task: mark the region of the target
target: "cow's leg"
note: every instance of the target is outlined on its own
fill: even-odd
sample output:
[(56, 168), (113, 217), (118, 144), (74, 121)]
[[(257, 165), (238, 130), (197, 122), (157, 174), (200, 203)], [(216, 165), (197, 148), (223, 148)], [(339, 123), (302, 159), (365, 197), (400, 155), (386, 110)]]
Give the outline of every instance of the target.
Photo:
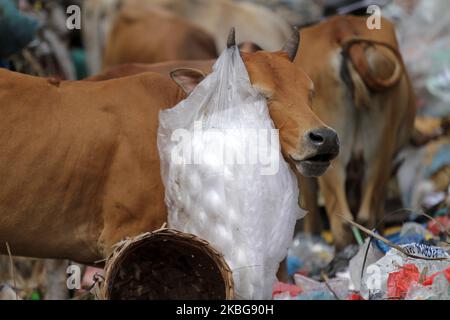
[(167, 220), (167, 211), (164, 201), (164, 187), (161, 180), (158, 153), (154, 150), (140, 148), (141, 141), (145, 141), (146, 136), (139, 136), (128, 143), (120, 145), (110, 169), (108, 182), (103, 200), (103, 216), (104, 226), (99, 241), (99, 245), (104, 257), (109, 254), (114, 244), (123, 239), (159, 229)]
[(338, 249), (342, 249), (352, 241), (350, 229), (339, 215), (341, 215), (349, 219), (354, 220), (347, 202), (345, 187), (345, 178), (346, 176), (344, 167), (337, 160), (323, 177), (319, 178), (319, 186), (325, 201), (325, 204), (335, 244)]
[[(358, 222), (369, 228), (374, 228), (378, 219), (379, 222), (383, 214), (388, 183), (391, 176), (395, 153), (409, 138), (410, 127), (412, 128), (414, 112), (407, 112), (402, 116), (400, 113), (405, 103), (403, 95), (387, 94), (373, 97), (373, 107), (365, 111), (364, 117), (361, 118), (362, 124), (360, 133), (363, 143), (362, 143), (366, 168), (365, 176), (362, 188), (362, 199), (360, 208), (357, 217)], [(369, 128), (372, 130), (364, 130), (364, 128)]]
[(307, 213), (303, 220), (303, 231), (307, 233), (318, 235), (322, 232), (322, 225), (318, 203), (318, 189), (317, 180), (300, 176), (298, 177), (300, 192), (301, 193), (300, 200), (300, 206), (305, 209), (306, 209)]
[(387, 187), (391, 174), (391, 170), (394, 152), (394, 143), (386, 143), (379, 146), (377, 155), (372, 157), (367, 163), (367, 168), (363, 185), (361, 206), (357, 216), (357, 222), (371, 229), (375, 227), (376, 223), (380, 221), (384, 212), (384, 207)]

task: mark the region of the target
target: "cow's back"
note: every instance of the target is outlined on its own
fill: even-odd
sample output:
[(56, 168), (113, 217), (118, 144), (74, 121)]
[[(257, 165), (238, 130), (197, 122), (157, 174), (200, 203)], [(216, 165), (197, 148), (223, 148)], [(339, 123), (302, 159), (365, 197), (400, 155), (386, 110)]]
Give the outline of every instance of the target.
[(86, 78), (85, 81), (101, 81), (125, 77), (146, 72), (152, 72), (167, 76), (170, 76), (170, 73), (176, 69), (185, 68), (189, 68), (198, 70), (205, 74), (205, 75), (211, 73), (213, 64), (214, 64), (215, 60), (182, 60), (176, 61), (171, 61), (152, 64), (142, 64), (136, 63), (120, 65), (109, 69), (99, 74)]

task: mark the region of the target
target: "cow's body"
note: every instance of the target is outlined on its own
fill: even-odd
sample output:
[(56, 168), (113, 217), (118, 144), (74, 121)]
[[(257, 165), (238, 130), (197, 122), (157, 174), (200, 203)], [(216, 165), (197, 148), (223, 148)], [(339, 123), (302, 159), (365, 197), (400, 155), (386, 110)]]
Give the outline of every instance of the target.
[[(302, 46), (295, 62), (311, 76), (316, 88), (316, 96), (312, 110), (326, 123), (337, 130), (341, 141), (341, 151), (339, 156), (325, 175), (319, 179), (319, 187), (324, 198), (327, 211), (337, 245), (342, 247), (351, 240), (349, 230), (338, 215), (350, 217), (355, 214), (358, 221), (372, 228), (383, 212), (387, 183), (392, 173), (394, 156), (399, 149), (407, 143), (412, 131), (415, 113), (414, 97), (409, 79), (400, 56), (395, 53), (398, 49), (394, 28), (388, 21), (382, 20), (382, 30), (369, 30), (366, 25), (366, 19), (357, 17), (336, 17), (312, 27), (301, 30)], [(308, 230), (316, 231), (318, 223), (313, 220), (317, 213), (315, 194), (310, 188), (305, 198), (308, 209), (314, 212), (309, 218)], [(355, 42), (354, 47), (350, 45), (347, 58), (343, 55), (343, 48), (348, 41), (358, 37), (384, 43), (389, 46), (377, 45), (368, 48), (367, 42)], [(399, 70), (398, 79), (393, 79)], [(355, 203), (351, 199), (362, 199)]]
[[(130, 78), (99, 83), (85, 82), (66, 82), (52, 84), (47, 80), (0, 70), (1, 132), (0, 153), (0, 243), (9, 242), (14, 255), (67, 258), (82, 262), (92, 262), (104, 257), (102, 250), (125, 236), (159, 228), (165, 221), (164, 191), (159, 173), (159, 158), (156, 148), (156, 138), (158, 111), (162, 108), (174, 105), (184, 97), (181, 91), (170, 79), (154, 74), (145, 74)], [(3, 244), (0, 250), (5, 253)]]
[(113, 26), (105, 48), (103, 66), (107, 68), (127, 63), (152, 63), (176, 60), (191, 60), (212, 59), (217, 57), (217, 52), (214, 40), (208, 33), (190, 22), (183, 20), (168, 12), (154, 8), (146, 8), (139, 5), (130, 4), (122, 8)]

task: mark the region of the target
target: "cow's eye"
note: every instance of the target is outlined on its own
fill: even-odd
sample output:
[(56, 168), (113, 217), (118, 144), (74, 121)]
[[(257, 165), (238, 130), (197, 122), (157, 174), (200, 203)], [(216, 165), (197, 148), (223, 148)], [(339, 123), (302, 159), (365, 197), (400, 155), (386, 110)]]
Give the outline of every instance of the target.
[(264, 96), (267, 102), (270, 102), (272, 99), (272, 94), (264, 94)]
[(273, 93), (269, 90), (267, 90), (267, 89), (257, 85), (254, 85), (254, 89), (255, 87), (257, 91), (265, 97), (267, 101), (270, 101), (272, 99)]

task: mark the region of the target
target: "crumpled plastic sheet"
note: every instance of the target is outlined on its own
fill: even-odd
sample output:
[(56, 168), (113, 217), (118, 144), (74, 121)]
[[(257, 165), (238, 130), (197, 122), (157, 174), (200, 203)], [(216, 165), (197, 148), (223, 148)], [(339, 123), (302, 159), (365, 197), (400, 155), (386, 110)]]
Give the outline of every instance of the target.
[(297, 297), (297, 300), (334, 300), (338, 299), (341, 300), (345, 300), (349, 294), (349, 282), (347, 279), (339, 278), (330, 279), (327, 283), (323, 282), (319, 282), (299, 274), (294, 275), (295, 284), (302, 289), (302, 293)]
[(450, 268), (450, 255), (443, 248), (417, 244), (401, 245), (408, 253), (429, 258), (442, 258), (447, 260), (436, 260), (432, 261), (412, 258), (395, 249), (391, 249), (384, 257), (369, 266), (363, 276), (361, 284), (361, 295), (366, 299), (389, 299), (389, 294), (388, 279), (390, 274), (398, 271), (402, 268), (408, 265), (412, 265), (416, 266), (420, 274), (424, 273), (430, 275), (443, 271)]
[[(298, 206), (298, 188), (296, 178), (281, 154), (278, 136), (270, 137), (275, 128), (269, 114), (265, 97), (252, 86), (237, 46), (225, 50), (214, 65), (212, 73), (202, 81), (188, 97), (173, 108), (161, 111), (158, 132), (158, 145), (161, 161), (161, 170), (166, 193), (165, 199), (168, 209), (168, 223), (170, 227), (196, 235), (208, 241), (223, 254), (233, 273), (236, 297), (246, 299), (270, 299), (279, 264), (285, 258), (293, 237), (296, 220), (305, 214)], [(250, 157), (255, 152), (263, 152), (268, 161), (252, 161)]]

